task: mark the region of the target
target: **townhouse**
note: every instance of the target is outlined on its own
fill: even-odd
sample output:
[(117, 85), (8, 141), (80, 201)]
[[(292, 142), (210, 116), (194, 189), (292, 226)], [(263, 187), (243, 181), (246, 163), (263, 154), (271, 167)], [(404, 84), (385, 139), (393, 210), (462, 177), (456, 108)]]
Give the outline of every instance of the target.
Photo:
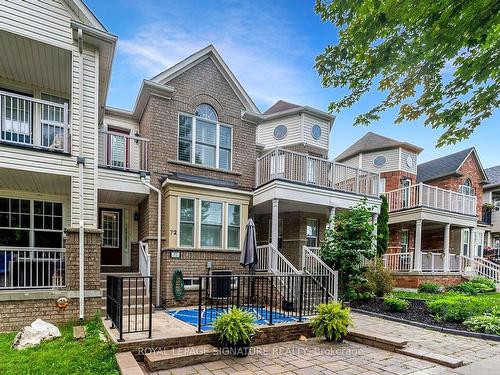
[[(348, 149), (337, 157), (336, 161), (368, 170), (380, 173), (380, 191), (386, 195), (389, 207), (389, 242), (388, 253), (384, 257), (386, 266), (394, 270), (396, 285), (404, 287), (417, 287), (421, 282), (432, 280), (446, 285), (458, 283), (467, 270), (483, 273), (487, 276), (491, 273), (488, 267), (497, 268), (484, 259), (484, 249), (490, 242), (492, 228), (490, 210), (485, 210), (483, 189), (488, 182), (488, 177), (482, 166), (476, 150), (471, 148), (421, 164), (417, 164), (417, 157), (422, 151), (421, 147), (392, 139), (370, 132)], [(495, 195), (487, 193), (488, 200)]]
[[(238, 264), (248, 217), (254, 217), (260, 242), (258, 272), (297, 272), (318, 260), (316, 249), (328, 219), (366, 197), (374, 208), (373, 221), (379, 210), (379, 174), (326, 159), (333, 117), (323, 111), (280, 101), (262, 114), (213, 46), (208, 46), (142, 84), (132, 111), (105, 106), (117, 37), (109, 33), (81, 0), (14, 0), (0, 3), (0, 154), (0, 330), (13, 330), (39, 317), (54, 322), (89, 318), (102, 307), (107, 274), (152, 275), (153, 295), (149, 296), (158, 307), (191, 303), (197, 290), (211, 286), (197, 284), (196, 276), (248, 272)], [(186, 294), (181, 299), (172, 292), (173, 276), (183, 272)]]

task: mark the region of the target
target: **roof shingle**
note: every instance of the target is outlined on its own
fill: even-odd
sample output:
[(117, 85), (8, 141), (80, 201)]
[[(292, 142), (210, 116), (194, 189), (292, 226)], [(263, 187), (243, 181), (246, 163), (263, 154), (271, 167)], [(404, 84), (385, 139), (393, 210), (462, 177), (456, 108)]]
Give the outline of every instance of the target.
[(279, 100), (264, 112), (263, 114), (266, 115), (272, 114), (285, 111), (288, 110), (301, 107), (301, 106), (296, 104), (287, 102), (282, 100)]
[(472, 147), (467, 149), (423, 163), (417, 166), (417, 182), (425, 182), (456, 173), (464, 161), (473, 150), (474, 152), (474, 147)]

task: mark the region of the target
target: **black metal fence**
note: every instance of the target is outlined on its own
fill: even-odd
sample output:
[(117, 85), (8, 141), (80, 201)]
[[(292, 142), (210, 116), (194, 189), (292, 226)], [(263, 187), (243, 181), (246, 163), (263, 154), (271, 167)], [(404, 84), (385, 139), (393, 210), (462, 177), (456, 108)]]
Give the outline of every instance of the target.
[(198, 332), (212, 328), (217, 315), (233, 307), (238, 307), (254, 313), (259, 324), (270, 324), (296, 321), (301, 322), (306, 317), (315, 315), (317, 305), (321, 303), (327, 303), (333, 299), (322, 285), (327, 285), (327, 275), (323, 275), (292, 274), (288, 275), (234, 275), (228, 276), (224, 275), (200, 276), (198, 281), (200, 286), (198, 300)]
[(152, 300), (152, 276), (107, 276), (106, 318), (111, 320), (112, 328), (116, 328), (119, 333), (119, 341), (123, 341), (123, 335), (129, 333), (148, 332), (150, 339), (152, 334), (152, 313), (153, 309)]

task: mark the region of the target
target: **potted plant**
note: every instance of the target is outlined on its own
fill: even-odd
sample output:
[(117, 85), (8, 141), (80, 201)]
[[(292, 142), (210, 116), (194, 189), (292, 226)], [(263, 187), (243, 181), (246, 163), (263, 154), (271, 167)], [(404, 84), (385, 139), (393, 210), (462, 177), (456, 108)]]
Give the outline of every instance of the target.
[(251, 340), (256, 331), (255, 323), (255, 318), (253, 314), (238, 308), (234, 307), (218, 316), (214, 323), (214, 329), (217, 335), (221, 347), (229, 349), (230, 354), (237, 357), (245, 357), (248, 355), (251, 343)]
[(348, 331), (348, 327), (353, 325), (350, 315), (350, 308), (343, 307), (341, 302), (331, 302), (327, 304), (319, 304), (317, 307), (317, 315), (310, 320), (310, 325), (315, 335), (318, 336), (324, 335), (327, 341), (333, 341), (342, 342)]

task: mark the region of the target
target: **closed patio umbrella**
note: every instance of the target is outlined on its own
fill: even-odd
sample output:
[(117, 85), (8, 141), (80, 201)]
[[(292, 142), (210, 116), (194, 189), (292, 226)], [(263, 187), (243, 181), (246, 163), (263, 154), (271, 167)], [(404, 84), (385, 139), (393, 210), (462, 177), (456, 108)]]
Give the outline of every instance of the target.
[(245, 239), (241, 255), (240, 262), (241, 266), (249, 266), (251, 271), (253, 271), (258, 261), (257, 248), (255, 225), (252, 219), (250, 218), (247, 223), (246, 228), (246, 232)]

